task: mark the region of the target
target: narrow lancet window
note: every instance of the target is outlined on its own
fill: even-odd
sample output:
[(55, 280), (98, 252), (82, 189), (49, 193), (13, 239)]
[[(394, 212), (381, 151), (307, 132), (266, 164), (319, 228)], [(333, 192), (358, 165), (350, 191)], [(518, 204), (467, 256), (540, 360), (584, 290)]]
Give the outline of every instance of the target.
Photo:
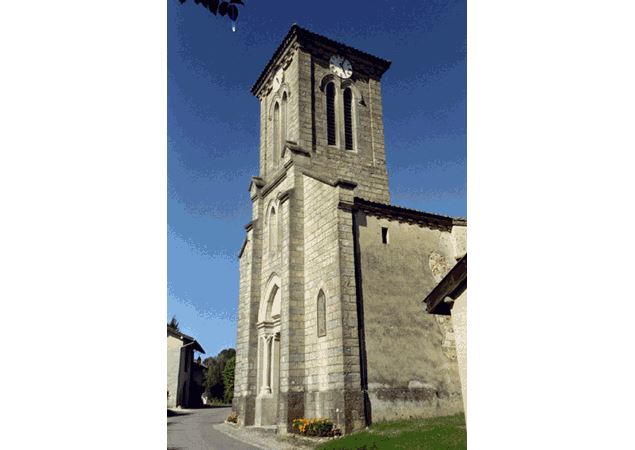
[(353, 131), (352, 108), (352, 93), (350, 88), (347, 88), (344, 92), (343, 96), (344, 104), (344, 120), (345, 142), (345, 150), (353, 150)]
[(328, 145), (336, 145), (336, 133), (335, 110), (335, 88), (333, 83), (328, 83), (326, 88), (327, 110), (327, 133)]
[(273, 124), (273, 166), (275, 167), (278, 165), (280, 152), (280, 105), (276, 102), (275, 107), (274, 105)]
[(288, 121), (287, 116), (287, 95), (286, 91), (283, 95), (281, 105), (281, 129), (280, 136), (281, 134), (280, 151), (281, 156), (283, 151), (287, 140)]
[(277, 248), (277, 223), (276, 210), (272, 207), (270, 212), (269, 221), (269, 251), (270, 255), (275, 255)]
[(318, 337), (326, 336), (326, 301), (325, 296), (322, 290), (319, 291), (317, 302), (317, 331)]

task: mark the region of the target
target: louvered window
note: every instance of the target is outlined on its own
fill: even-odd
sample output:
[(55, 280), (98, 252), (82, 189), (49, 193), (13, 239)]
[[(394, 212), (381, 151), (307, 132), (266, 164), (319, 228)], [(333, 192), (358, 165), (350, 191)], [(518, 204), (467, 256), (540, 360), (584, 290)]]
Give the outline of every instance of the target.
[(336, 145), (336, 133), (335, 110), (335, 89), (333, 83), (329, 83), (326, 88), (327, 106), (327, 133), (328, 145)]
[(345, 150), (353, 150), (352, 108), (352, 93), (350, 88), (345, 90), (343, 95), (344, 103), (344, 111), (345, 145)]

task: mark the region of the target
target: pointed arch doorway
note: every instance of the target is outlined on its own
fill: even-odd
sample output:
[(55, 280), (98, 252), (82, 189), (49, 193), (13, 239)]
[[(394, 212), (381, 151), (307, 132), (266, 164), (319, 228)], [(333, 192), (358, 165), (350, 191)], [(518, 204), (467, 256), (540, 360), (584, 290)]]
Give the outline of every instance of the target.
[(257, 325), (258, 333), (258, 353), (257, 386), (255, 421), (256, 426), (276, 425), (277, 415), (277, 403), (279, 391), (280, 351), (280, 335), (281, 285), (279, 277), (274, 274), (270, 278), (259, 308)]

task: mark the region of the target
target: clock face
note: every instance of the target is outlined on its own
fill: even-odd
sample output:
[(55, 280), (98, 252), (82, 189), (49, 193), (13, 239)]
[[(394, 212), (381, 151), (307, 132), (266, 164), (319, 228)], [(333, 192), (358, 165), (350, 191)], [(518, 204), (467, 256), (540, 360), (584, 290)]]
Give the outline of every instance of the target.
[(276, 73), (273, 80), (273, 90), (276, 91), (279, 89), (282, 83), (283, 77), (283, 70), (279, 69)]
[(330, 70), (335, 74), (341, 78), (349, 78), (353, 72), (351, 62), (339, 55), (333, 55), (330, 59)]

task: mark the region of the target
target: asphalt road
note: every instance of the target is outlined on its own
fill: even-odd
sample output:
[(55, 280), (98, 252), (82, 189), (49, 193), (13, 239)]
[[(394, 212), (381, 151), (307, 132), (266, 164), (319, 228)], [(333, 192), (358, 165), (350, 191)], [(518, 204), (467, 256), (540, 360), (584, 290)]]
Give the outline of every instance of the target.
[(210, 449), (227, 450), (257, 450), (258, 448), (241, 442), (213, 429), (213, 424), (223, 423), (231, 411), (231, 407), (225, 408), (210, 408), (186, 410), (178, 412), (174, 415), (167, 418), (167, 438), (169, 450), (206, 450)]

